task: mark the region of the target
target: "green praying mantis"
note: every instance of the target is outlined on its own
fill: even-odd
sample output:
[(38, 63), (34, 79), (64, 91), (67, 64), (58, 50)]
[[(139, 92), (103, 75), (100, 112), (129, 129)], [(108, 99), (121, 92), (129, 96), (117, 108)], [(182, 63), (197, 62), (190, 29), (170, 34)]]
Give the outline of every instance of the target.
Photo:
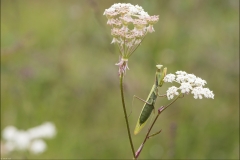
[(162, 70), (160, 69), (164, 66), (160, 65), (156, 65), (157, 69), (155, 76), (155, 81), (149, 94), (146, 101), (134, 95), (134, 98), (137, 98), (142, 101), (145, 102), (141, 112), (138, 119), (134, 132), (135, 135), (138, 134), (145, 125), (151, 114), (154, 110), (154, 107), (157, 97), (162, 97), (162, 96), (158, 94), (158, 88), (162, 86), (164, 82), (163, 80), (166, 74), (167, 70), (167, 68), (165, 68)]

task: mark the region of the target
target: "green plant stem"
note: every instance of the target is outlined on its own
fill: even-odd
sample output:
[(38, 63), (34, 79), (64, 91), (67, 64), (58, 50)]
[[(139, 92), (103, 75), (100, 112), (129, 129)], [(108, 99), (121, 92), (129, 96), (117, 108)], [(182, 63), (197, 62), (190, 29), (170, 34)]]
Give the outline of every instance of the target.
[(133, 144), (131, 136), (130, 129), (129, 125), (128, 118), (126, 110), (124, 98), (123, 85), (123, 72), (120, 76), (120, 86), (121, 94), (122, 104), (124, 112), (125, 119), (127, 127), (128, 134), (129, 140), (131, 147), (131, 149), (133, 154), (134, 160), (135, 158), (135, 153)]

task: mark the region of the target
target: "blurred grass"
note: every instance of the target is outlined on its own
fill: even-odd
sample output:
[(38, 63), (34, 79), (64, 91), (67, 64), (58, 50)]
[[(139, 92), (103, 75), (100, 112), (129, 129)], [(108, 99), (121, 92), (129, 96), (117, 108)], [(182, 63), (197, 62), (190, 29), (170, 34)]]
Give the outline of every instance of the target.
[[(13, 158), (72, 159), (131, 158), (131, 152), (127, 136), (123, 113), (121, 105), (117, 68), (114, 64), (118, 61), (118, 50), (111, 43), (110, 27), (106, 25), (106, 18), (102, 15), (105, 9), (110, 7), (114, 3), (126, 1), (116, 1), (72, 0), (64, 1), (50, 0), (33, 1), (27, 0), (1, 0), (1, 7), (1, 130), (8, 125), (13, 125), (20, 129), (28, 129), (49, 120), (55, 123), (58, 131), (57, 137), (47, 141), (48, 147), (47, 151), (41, 155), (32, 155), (28, 153), (16, 152), (6, 156)], [(181, 1), (167, 0), (156, 1), (130, 0), (129, 3), (138, 4), (151, 15), (160, 15), (160, 20), (155, 26), (155, 33), (148, 35), (129, 61), (130, 69), (127, 73), (125, 80), (125, 90), (126, 104), (130, 112), (133, 94), (146, 98), (152, 86), (156, 64), (160, 63), (168, 67), (168, 72), (172, 73), (178, 70), (183, 70), (189, 73), (193, 73), (207, 81), (207, 85), (215, 94), (215, 100), (194, 100), (191, 96), (187, 96), (176, 103), (161, 115), (154, 129), (156, 131), (162, 128), (162, 133), (147, 142), (140, 158), (157, 159), (239, 159), (239, 0), (212, 0), (208, 1), (192, 0)], [(143, 104), (135, 100), (132, 114), (129, 120), (132, 132)], [(133, 139), (136, 150), (141, 143), (146, 132), (146, 128)], [(167, 104), (167, 100), (159, 99), (156, 107)], [(170, 86), (164, 85), (163, 90)]]

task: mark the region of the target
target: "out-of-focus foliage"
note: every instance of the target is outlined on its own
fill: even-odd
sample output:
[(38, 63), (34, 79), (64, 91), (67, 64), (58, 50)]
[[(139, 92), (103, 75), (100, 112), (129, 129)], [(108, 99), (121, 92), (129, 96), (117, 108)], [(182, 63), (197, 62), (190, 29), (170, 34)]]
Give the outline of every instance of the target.
[[(107, 18), (102, 15), (105, 9), (110, 7), (114, 3), (127, 1), (93, 0), (50, 0), (14, 0), (1, 0), (1, 130), (8, 125), (13, 125), (24, 130), (48, 121), (55, 123), (58, 132), (55, 138), (47, 141), (47, 151), (39, 155), (34, 155), (24, 152), (15, 152), (1, 157), (18, 158), (77, 159), (96, 158), (132, 158), (130, 147), (128, 140), (120, 96), (118, 73), (118, 68), (114, 65), (118, 60), (118, 49), (111, 44), (110, 27), (106, 25)], [(128, 3), (139, 4), (151, 15), (160, 15), (159, 21), (155, 26), (155, 33), (147, 35), (143, 42), (130, 59), (129, 64), (130, 69), (125, 78), (125, 91), (126, 103), (129, 113), (131, 109), (132, 96), (136, 95), (142, 98), (146, 98), (153, 83), (156, 64), (161, 63), (168, 68), (168, 74), (180, 70), (195, 74), (208, 82), (207, 86), (215, 93), (215, 99), (196, 100), (191, 96), (186, 96), (178, 101), (161, 115), (154, 127), (154, 131), (162, 130), (161, 134), (149, 140), (141, 153), (140, 158), (158, 159), (162, 158), (167, 159), (175, 158), (192, 159), (239, 159), (239, 153), (239, 0), (187, 0), (183, 1), (169, 0), (154, 0), (150, 1), (138, 0), (129, 0)], [(132, 132), (143, 104), (135, 99), (129, 120)], [(147, 130), (146, 126), (139, 135), (133, 137), (135, 149), (139, 147)], [(159, 98), (156, 105), (157, 108), (168, 103), (167, 99)], [(166, 90), (169, 85), (164, 85), (162, 91)]]

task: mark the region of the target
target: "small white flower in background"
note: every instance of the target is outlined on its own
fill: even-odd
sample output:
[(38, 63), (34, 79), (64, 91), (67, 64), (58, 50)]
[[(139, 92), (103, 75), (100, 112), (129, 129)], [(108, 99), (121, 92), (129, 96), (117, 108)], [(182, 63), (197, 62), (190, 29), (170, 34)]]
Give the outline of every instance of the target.
[(214, 99), (214, 95), (212, 91), (211, 91), (207, 88), (203, 88), (203, 87), (207, 82), (204, 80), (198, 77), (197, 77), (193, 74), (188, 74), (184, 71), (178, 71), (177, 70), (176, 75), (172, 74), (167, 74), (164, 78), (164, 82), (168, 82), (173, 83), (171, 82), (176, 82), (180, 84), (180, 87), (177, 87), (173, 86), (167, 89), (167, 96), (169, 100), (175, 98), (173, 97), (179, 95), (178, 89), (181, 93), (185, 94), (189, 94), (189, 93), (193, 94), (195, 99), (202, 99), (203, 97), (207, 98), (211, 98)]
[(34, 154), (38, 154), (42, 153), (46, 150), (47, 146), (45, 142), (43, 140), (39, 139), (35, 140), (31, 143), (31, 144), (29, 148), (29, 151)]
[(27, 149), (29, 145), (31, 140), (29, 134), (26, 132), (21, 130), (16, 132), (13, 142), (14, 140), (16, 147), (17, 150), (25, 150)]
[(41, 125), (27, 130), (27, 131), (29, 134), (31, 138), (51, 138), (55, 136), (56, 132), (56, 130), (54, 124), (50, 122), (47, 122)]
[(13, 126), (8, 126), (2, 131), (2, 135), (3, 139), (11, 141), (9, 140), (13, 140), (17, 131), (17, 128)]
[(39, 138), (53, 138), (56, 134), (56, 129), (54, 124), (50, 122), (47, 122), (43, 124), (42, 125), (31, 128), (26, 131), (20, 130), (13, 126), (7, 126), (2, 132), (2, 136), (5, 142), (5, 143), (1, 144), (4, 146), (7, 153), (16, 150), (22, 151), (27, 150), (34, 154), (39, 154), (45, 151), (47, 146), (45, 142)]
[(154, 32), (153, 24), (154, 24), (159, 21), (159, 16), (153, 15), (155, 16), (149, 16), (147, 12), (145, 12), (141, 6), (135, 5), (135, 6), (129, 3), (117, 3), (113, 5), (108, 9), (105, 9), (103, 15), (106, 15), (107, 19), (108, 19), (107, 24), (111, 26), (112, 27), (111, 32), (111, 34), (113, 37), (112, 43), (116, 43), (117, 44), (120, 51), (121, 58), (120, 59), (119, 63), (115, 64), (119, 66), (119, 74), (126, 73), (128, 59), (140, 44), (145, 36), (148, 32), (150, 33)]

